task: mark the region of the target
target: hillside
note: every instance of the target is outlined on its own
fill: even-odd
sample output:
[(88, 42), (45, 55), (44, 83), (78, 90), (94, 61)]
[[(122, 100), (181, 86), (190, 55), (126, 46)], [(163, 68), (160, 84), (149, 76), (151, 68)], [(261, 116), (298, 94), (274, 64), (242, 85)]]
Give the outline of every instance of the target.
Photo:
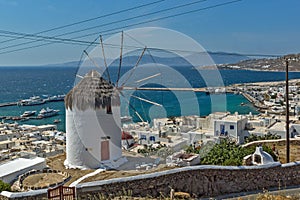
[[(250, 59), (247, 57), (239, 54), (235, 54), (220, 52), (207, 52), (210, 56), (219, 69), (224, 69), (247, 70), (270, 71), (285, 71), (285, 62), (284, 57), (290, 57), (289, 66), (289, 71), (300, 71), (300, 54), (291, 54), (276, 58), (270, 58)], [(140, 65), (154, 62), (162, 64), (169, 66), (189, 66), (189, 63), (183, 58), (179, 57), (163, 57), (157, 56), (144, 55), (140, 62)], [(122, 66), (133, 66), (136, 62), (138, 60), (138, 56), (123, 56)], [(67, 67), (71, 67), (79, 66), (78, 60), (75, 62), (70, 62), (57, 64), (45, 65), (47, 66), (51, 66), (60, 67), (58, 66)], [(111, 66), (119, 66), (119, 59), (115, 59), (111, 64)], [(198, 66), (202, 69), (208, 69), (212, 68), (212, 66)], [(200, 56), (198, 55), (190, 55), (189, 58), (195, 56)]]
[[(215, 64), (224, 64), (240, 62), (240, 61), (249, 59), (250, 58), (239, 54), (235, 54), (223, 52), (209, 52), (201, 54), (193, 54), (189, 55), (188, 54), (186, 58), (183, 58), (174, 54), (170, 53), (164, 53), (164, 54), (160, 52), (158, 54), (156, 51), (155, 55), (151, 55), (145, 54), (142, 58), (139, 64), (142, 65), (142, 64), (153, 63), (153, 62), (166, 65), (169, 66), (190, 66), (190, 62), (189, 64), (186, 59), (190, 59), (194, 60), (195, 56), (203, 56), (203, 60), (207, 60), (207, 54), (210, 56)], [(125, 66), (133, 66), (137, 61), (139, 59), (139, 55), (123, 55), (122, 65)], [(77, 61), (70, 61), (72, 62), (58, 63), (45, 65), (45, 66), (50, 67), (75, 67), (79, 66), (79, 62)], [(119, 66), (119, 60), (117, 57), (114, 61), (107, 59), (108, 64), (112, 61), (111, 66)], [(98, 62), (100, 63), (104, 62), (99, 60)], [(205, 63), (202, 64), (205, 65)]]
[(290, 54), (277, 58), (270, 58), (254, 59), (250, 59), (230, 64), (224, 64), (218, 65), (219, 70), (220, 69), (236, 69), (251, 70), (272, 71), (285, 71), (285, 62), (284, 57), (289, 57), (289, 70), (292, 71), (300, 71), (300, 54)]

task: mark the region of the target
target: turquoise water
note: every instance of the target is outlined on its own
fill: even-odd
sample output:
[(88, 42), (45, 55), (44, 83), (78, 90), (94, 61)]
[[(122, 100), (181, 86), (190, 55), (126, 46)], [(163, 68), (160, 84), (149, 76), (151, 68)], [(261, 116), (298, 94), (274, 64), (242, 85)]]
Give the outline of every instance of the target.
[[(163, 108), (155, 108), (150, 104), (128, 97), (129, 101), (133, 106), (142, 116), (145, 120), (149, 120), (154, 117), (176, 116), (185, 115), (207, 115), (214, 111), (223, 111), (238, 112), (244, 114), (251, 112), (258, 113), (254, 107), (241, 95), (230, 94), (226, 94), (226, 96), (210, 95), (203, 93), (192, 94), (183, 92), (176, 96), (171, 91), (157, 92), (145, 91), (141, 94), (136, 91), (135, 95), (154, 101), (163, 105)], [(73, 67), (0, 67), (0, 102), (10, 102), (17, 101), (21, 99), (25, 99), (35, 95), (48, 95), (67, 94), (74, 85), (75, 76), (77, 72), (77, 68)], [(58, 129), (64, 131), (65, 129), (65, 113), (64, 102), (51, 102), (43, 105), (26, 107), (16, 106), (4, 107), (0, 108), (0, 116), (17, 116), (21, 114), (26, 110), (34, 110), (38, 111), (46, 107), (60, 110), (59, 115), (41, 120), (31, 120), (23, 122), (18, 121), (18, 123), (34, 124), (38, 125), (52, 123), (56, 119), (61, 119), (61, 123), (58, 124)], [(220, 70), (223, 80), (225, 85), (236, 83), (240, 83), (266, 81), (284, 80), (285, 74), (281, 72), (263, 72), (239, 70)], [(182, 74), (190, 83), (194, 87), (206, 87), (205, 83), (201, 77), (196, 73), (194, 69), (180, 67), (175, 69)], [(129, 114), (132, 115), (133, 119), (138, 120), (133, 111), (128, 105), (126, 101), (122, 100), (121, 111), (123, 115)], [(290, 78), (300, 78), (300, 73), (290, 73)], [(212, 104), (212, 99), (216, 100)], [(242, 107), (241, 103), (246, 103)], [(112, 71), (111, 74), (117, 74)]]

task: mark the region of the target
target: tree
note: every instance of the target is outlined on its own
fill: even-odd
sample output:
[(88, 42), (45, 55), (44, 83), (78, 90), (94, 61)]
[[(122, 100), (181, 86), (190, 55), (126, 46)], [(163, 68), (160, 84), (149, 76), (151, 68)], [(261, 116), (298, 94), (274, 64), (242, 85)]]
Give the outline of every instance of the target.
[(6, 183), (1, 180), (0, 181), (0, 192), (5, 191), (11, 191), (10, 184)]
[[(221, 144), (216, 144), (205, 154), (201, 154), (200, 152), (201, 158), (201, 164), (214, 165), (236, 166), (238, 166), (242, 165), (243, 159), (246, 156), (254, 153), (255, 151), (255, 146), (245, 148), (227, 140), (223, 140), (219, 143)], [(277, 156), (273, 153), (272, 149), (264, 145), (263, 146), (263, 150), (270, 154), (273, 157), (274, 161), (277, 161)]]

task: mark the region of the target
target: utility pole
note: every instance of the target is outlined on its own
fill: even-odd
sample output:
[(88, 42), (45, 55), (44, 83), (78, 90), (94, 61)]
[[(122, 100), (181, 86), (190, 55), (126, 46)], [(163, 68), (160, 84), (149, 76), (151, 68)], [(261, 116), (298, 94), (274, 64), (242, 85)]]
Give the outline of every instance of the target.
[(286, 103), (286, 163), (289, 163), (290, 161), (290, 143), (289, 126), (289, 84), (288, 79), (289, 81), (288, 68), (289, 64), (289, 60), (286, 56), (285, 60), (286, 68), (286, 93), (285, 97)]

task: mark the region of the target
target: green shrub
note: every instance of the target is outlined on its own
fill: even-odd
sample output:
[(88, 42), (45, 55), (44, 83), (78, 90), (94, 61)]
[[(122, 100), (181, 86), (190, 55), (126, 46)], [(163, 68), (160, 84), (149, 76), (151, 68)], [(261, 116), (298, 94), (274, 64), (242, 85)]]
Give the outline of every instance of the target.
[[(214, 145), (210, 150), (201, 156), (201, 164), (214, 165), (234, 166), (238, 166), (242, 165), (243, 159), (246, 156), (254, 153), (256, 148), (254, 147), (256, 146), (247, 147), (245, 148), (227, 140), (223, 140), (218, 144)], [(263, 150), (268, 153), (273, 157), (274, 161), (275, 161), (279, 160), (270, 147), (263, 145)]]
[(6, 183), (1, 180), (0, 181), (0, 192), (5, 191), (11, 191), (10, 184)]

